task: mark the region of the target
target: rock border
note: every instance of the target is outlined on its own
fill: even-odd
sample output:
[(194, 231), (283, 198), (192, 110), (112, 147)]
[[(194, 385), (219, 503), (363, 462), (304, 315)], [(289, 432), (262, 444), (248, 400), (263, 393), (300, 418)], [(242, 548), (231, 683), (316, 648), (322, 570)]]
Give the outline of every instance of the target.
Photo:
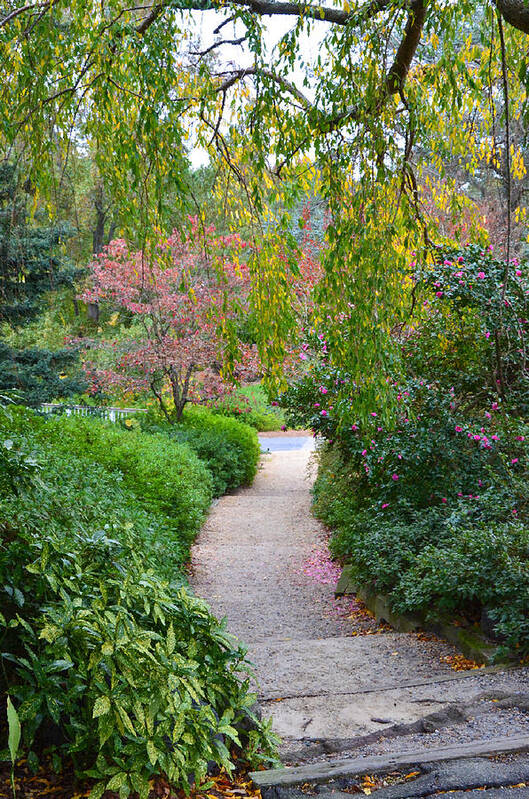
[(441, 619), (429, 621), (423, 614), (398, 614), (392, 610), (389, 597), (383, 594), (379, 594), (373, 589), (367, 586), (356, 585), (353, 580), (353, 566), (344, 566), (335, 590), (335, 597), (340, 597), (350, 593), (358, 596), (375, 616), (378, 622), (384, 621), (399, 632), (416, 632), (423, 630), (435, 634), (451, 643), (459, 649), (465, 657), (479, 664), (489, 665), (500, 662), (509, 662), (508, 658), (499, 658), (499, 647), (478, 629), (470, 629), (456, 626), (453, 622)]

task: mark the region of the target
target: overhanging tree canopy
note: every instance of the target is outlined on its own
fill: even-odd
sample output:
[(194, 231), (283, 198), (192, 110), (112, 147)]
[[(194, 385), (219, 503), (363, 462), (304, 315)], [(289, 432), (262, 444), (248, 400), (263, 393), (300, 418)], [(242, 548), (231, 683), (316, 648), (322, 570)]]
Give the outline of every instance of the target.
[[(529, 6), (522, 0), (445, 4), (424, 0), (378, 0), (324, 4), (235, 0), (223, 4), (204, 0), (132, 4), (117, 0), (102, 2), (48, 0), (29, 4), (4, 3), (0, 18), (0, 138), (7, 152), (18, 152), (42, 187), (60, 178), (51, 168), (51, 152), (59, 148), (65, 158), (72, 144), (93, 146), (105, 182), (137, 230), (147, 231), (164, 217), (164, 191), (170, 184), (185, 194), (183, 162), (191, 142), (206, 146), (223, 167), (222, 192), (233, 200), (231, 225), (251, 224), (260, 244), (253, 268), (254, 302), (262, 320), (263, 346), (271, 367), (279, 361), (290, 318), (284, 249), (289, 240), (288, 202), (316, 182), (330, 209), (322, 303), (333, 353), (345, 359), (360, 385), (365, 408), (385, 390), (387, 373), (398, 367), (390, 339), (391, 326), (403, 320), (410, 304), (406, 273), (411, 253), (424, 251), (436, 239), (435, 220), (424, 215), (420, 182), (425, 175), (432, 186), (443, 172), (443, 157), (456, 155), (466, 170), (475, 171), (490, 159), (503, 164), (513, 180), (524, 172), (523, 160), (498, 133), (502, 109), (519, 118), (524, 112)], [(192, 41), (188, 23), (197, 15), (220, 11), (217, 42), (201, 51)], [(273, 16), (291, 17), (292, 26), (271, 55), (266, 50), (263, 20)], [(244, 46), (248, 63), (234, 64), (221, 59), (224, 44)], [(324, 26), (325, 32), (320, 47), (301, 46), (302, 37)], [(229, 189), (236, 178), (243, 187), (242, 194)], [(457, 196), (442, 201), (458, 208)], [(236, 33), (226, 33), (232, 22)]]

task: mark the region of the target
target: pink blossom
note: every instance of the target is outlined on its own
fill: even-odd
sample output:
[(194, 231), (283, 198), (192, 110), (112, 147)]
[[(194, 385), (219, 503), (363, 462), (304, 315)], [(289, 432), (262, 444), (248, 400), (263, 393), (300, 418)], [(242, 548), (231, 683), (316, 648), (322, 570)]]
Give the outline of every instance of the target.
[(397, 474), (393, 474), (392, 476), (392, 480), (397, 481), (399, 479), (399, 475)]
[(491, 415), (490, 412), (486, 411), (485, 410), (484, 414), (487, 419), (491, 419)]
[(495, 434), (491, 436), (491, 439), (495, 441), (499, 441), (499, 436)]
[(351, 426), (351, 430), (356, 431), (359, 429), (358, 426), (359, 425), (354, 424)]
[(463, 428), (461, 426), (457, 425), (455, 427), (455, 431), (458, 432), (462, 432), (463, 430)]
[(300, 354), (299, 352), (299, 358), (302, 360), (307, 360), (307, 355), (305, 353), (301, 352)]
[(316, 403), (318, 402), (314, 403), (313, 407), (315, 408), (319, 408), (320, 407), (320, 403)]
[(497, 410), (498, 408), (499, 407), (497, 402), (493, 402), (491, 406), (492, 411), (493, 410)]
[(516, 436), (516, 440), (519, 441), (524, 441), (525, 439), (525, 437), (523, 436)]
[(481, 440), (481, 436), (479, 434), (475, 434), (474, 433), (473, 438), (475, 441), (479, 441)]
[(441, 298), (443, 295), (443, 291), (438, 291), (434, 294), (436, 294), (436, 297)]
[(517, 277), (521, 277), (522, 274), (521, 270), (516, 270), (516, 273), (515, 273)]
[(485, 336), (487, 339), (490, 338), (491, 333), (488, 330), (486, 333), (485, 331)]
[(322, 386), (319, 387), (319, 392), (323, 394), (324, 394), (328, 393), (328, 389), (326, 387)]
[(376, 412), (372, 412), (369, 414), (373, 417), (377, 417), (377, 413)]
[(445, 504), (447, 503), (447, 498), (443, 498), (445, 497), (441, 498), (441, 502)]
[(384, 509), (388, 507), (389, 505), (389, 503), (383, 503), (381, 507), (383, 508), (381, 509)]
[(517, 463), (519, 459), (518, 458), (514, 458), (512, 459), (511, 460), (511, 464), (513, 465)]
[(480, 279), (485, 279), (486, 276), (484, 272), (482, 271), (481, 271), (477, 273), (477, 277)]
[(361, 454), (365, 457), (367, 455), (367, 451), (368, 450), (364, 449)]

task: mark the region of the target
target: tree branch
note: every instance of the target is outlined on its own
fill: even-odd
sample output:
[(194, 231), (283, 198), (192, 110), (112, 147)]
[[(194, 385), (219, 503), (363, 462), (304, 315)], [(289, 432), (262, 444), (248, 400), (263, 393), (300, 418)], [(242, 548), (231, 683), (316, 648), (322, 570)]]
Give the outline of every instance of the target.
[(505, 21), (512, 26), (529, 35), (529, 4), (524, 0), (495, 0), (496, 6), (499, 12)]

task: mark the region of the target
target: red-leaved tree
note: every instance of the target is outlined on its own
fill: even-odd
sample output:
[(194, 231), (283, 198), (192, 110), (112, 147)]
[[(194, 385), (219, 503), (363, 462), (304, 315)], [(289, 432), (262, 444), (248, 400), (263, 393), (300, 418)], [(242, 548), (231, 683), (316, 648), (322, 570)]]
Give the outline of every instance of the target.
[[(241, 341), (238, 335), (239, 322), (247, 310), (250, 280), (244, 252), (248, 245), (236, 235), (216, 236), (213, 227), (198, 235), (196, 221), (192, 220), (191, 232), (187, 237), (175, 231), (167, 238), (160, 237), (148, 252), (132, 251), (124, 240), (114, 240), (89, 264), (90, 275), (89, 286), (80, 298), (87, 302), (107, 303), (115, 310), (124, 310), (141, 322), (142, 337), (112, 346), (113, 360), (112, 369), (87, 368), (97, 387), (120, 386), (129, 391), (151, 389), (168, 421), (180, 420), (186, 403), (211, 401), (231, 390), (233, 379), (255, 379), (259, 366), (256, 346)], [(167, 390), (173, 398), (174, 413), (167, 402)]]

